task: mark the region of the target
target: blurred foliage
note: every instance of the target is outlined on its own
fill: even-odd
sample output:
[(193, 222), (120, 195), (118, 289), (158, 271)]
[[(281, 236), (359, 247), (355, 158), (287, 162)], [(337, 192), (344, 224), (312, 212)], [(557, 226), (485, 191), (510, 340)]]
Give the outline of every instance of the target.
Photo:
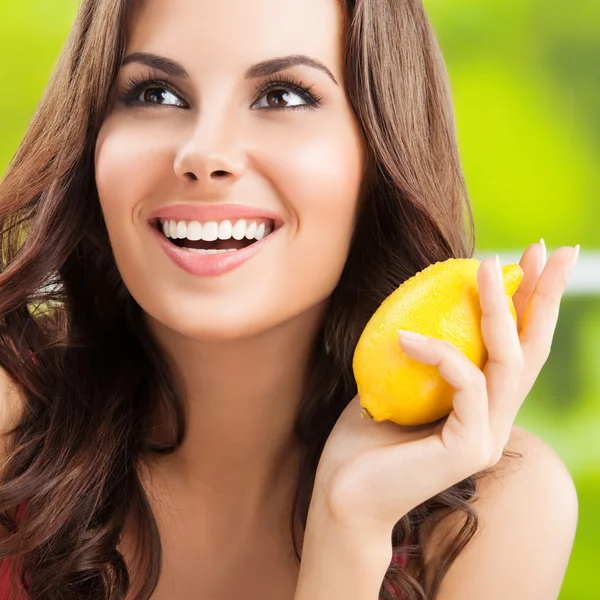
[(451, 78), (457, 118), (457, 133), (477, 226), (478, 247), (498, 249), (523, 247), (543, 237), (550, 246), (580, 243), (583, 248), (600, 245), (596, 222), (600, 192), (600, 171), (597, 166), (600, 153), (600, 113), (597, 108), (600, 97), (600, 3), (596, 0), (576, 0), (568, 4), (543, 0), (425, 0), (425, 4), (439, 38)]
[[(600, 8), (599, 0), (575, 0), (567, 4), (545, 0), (423, 0), (444, 52), (453, 90), (459, 144), (476, 223), (478, 251), (522, 250), (543, 236), (549, 247), (580, 243), (583, 253), (600, 247), (597, 220), (600, 204)], [(516, 422), (540, 436), (558, 452), (573, 475), (579, 493), (580, 515), (577, 537), (560, 600), (596, 600), (600, 595), (600, 579), (598, 574), (600, 523), (596, 513), (600, 491), (600, 300), (599, 296), (564, 297), (551, 355)], [(7, 91), (0, 96), (0, 174), (10, 160), (32, 115), (69, 30), (78, 4), (77, 0), (32, 0), (18, 3), (0, 0), (0, 77)]]

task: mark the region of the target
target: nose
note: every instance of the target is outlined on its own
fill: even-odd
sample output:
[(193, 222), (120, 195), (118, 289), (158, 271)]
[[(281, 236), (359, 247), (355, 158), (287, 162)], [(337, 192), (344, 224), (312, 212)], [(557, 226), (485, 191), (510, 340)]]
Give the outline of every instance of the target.
[(247, 159), (244, 151), (239, 127), (235, 119), (224, 115), (218, 119), (213, 114), (203, 116), (177, 150), (174, 163), (174, 168), (176, 176), (188, 185), (192, 184), (199, 188), (203, 188), (204, 193), (217, 192), (231, 185), (241, 177), (246, 168)]

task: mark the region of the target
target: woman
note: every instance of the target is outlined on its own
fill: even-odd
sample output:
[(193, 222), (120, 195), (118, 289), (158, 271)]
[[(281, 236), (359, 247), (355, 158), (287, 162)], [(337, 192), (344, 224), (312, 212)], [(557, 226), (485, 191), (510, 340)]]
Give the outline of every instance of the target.
[(435, 365), (456, 390), (454, 413), (440, 422), (414, 429), (362, 420), (351, 367), (353, 349), (370, 315), (401, 282), (436, 261), (473, 255), (471, 221), (456, 145), (448, 82), (438, 47), (419, 1), (239, 0), (84, 0), (62, 58), (0, 189), (3, 258), (1, 285), (4, 456), (0, 500), (4, 529), (0, 550), (31, 599), (83, 598), (364, 600), (376, 598), (549, 599), (557, 596), (573, 541), (577, 504), (571, 477), (548, 445), (512, 423), (548, 354), (567, 274), (577, 249), (562, 247), (545, 260), (543, 244), (532, 244), (520, 260), (525, 276), (517, 294), (518, 328), (494, 279), (495, 261), (485, 260), (478, 273), (489, 362), (481, 372), (455, 348), (436, 339), (398, 342), (414, 359)]

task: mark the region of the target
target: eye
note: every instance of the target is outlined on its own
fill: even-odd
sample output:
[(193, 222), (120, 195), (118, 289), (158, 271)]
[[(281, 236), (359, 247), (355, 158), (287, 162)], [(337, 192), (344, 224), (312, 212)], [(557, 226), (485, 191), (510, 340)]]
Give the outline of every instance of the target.
[(259, 109), (266, 108), (274, 108), (278, 109), (306, 105), (307, 103), (301, 96), (300, 94), (286, 89), (272, 89), (261, 96), (261, 101), (253, 105), (254, 107)]
[(168, 105), (181, 106), (185, 105), (185, 103), (177, 100), (178, 96), (165, 87), (146, 87), (137, 98), (137, 101), (144, 103)]
[(154, 105), (161, 106), (187, 107), (187, 103), (173, 90), (169, 82), (154, 78), (147, 78), (141, 79), (129, 78), (128, 84), (123, 94), (119, 95), (121, 102), (127, 106), (137, 105), (142, 106)]
[(274, 78), (267, 80), (256, 92), (260, 99), (252, 105), (253, 109), (261, 110), (266, 109), (277, 110), (314, 109), (320, 106), (322, 97), (318, 95), (313, 95), (310, 91), (313, 86), (306, 86), (300, 81), (289, 75), (280, 74)]

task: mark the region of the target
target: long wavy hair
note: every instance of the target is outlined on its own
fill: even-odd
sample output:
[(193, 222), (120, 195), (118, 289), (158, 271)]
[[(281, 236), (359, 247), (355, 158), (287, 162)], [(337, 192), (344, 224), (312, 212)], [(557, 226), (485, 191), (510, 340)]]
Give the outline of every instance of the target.
[[(147, 557), (143, 587), (137, 598), (149, 598), (159, 579), (162, 553), (157, 524), (139, 475), (140, 457), (176, 452), (186, 434), (184, 399), (177, 389), (171, 364), (146, 330), (140, 308), (125, 287), (114, 260), (95, 185), (94, 156), (96, 138), (106, 113), (123, 55), (134, 0), (83, 0), (69, 37), (44, 94), (0, 186), (0, 365), (21, 395), (17, 424), (6, 434), (10, 442), (0, 475), (0, 523), (8, 533), (0, 538), (0, 559), (11, 556), (13, 590), (21, 586), (32, 600), (123, 600), (131, 586), (130, 574), (118, 547), (127, 514), (135, 514), (140, 525), (137, 553)], [(304, 398), (294, 430), (303, 451), (296, 490), (289, 517), (296, 560), (300, 562), (303, 535), (317, 466), (325, 441), (342, 411), (357, 392), (351, 366), (354, 349), (366, 322), (385, 298), (405, 280), (434, 262), (474, 255), (473, 221), (458, 154), (449, 81), (438, 44), (420, 0), (342, 0), (345, 25), (345, 77), (348, 96), (368, 146), (370, 168), (350, 253), (315, 344)], [(477, 474), (446, 490), (403, 516), (391, 532), (394, 551), (408, 560), (404, 569), (392, 561), (381, 587), (381, 600), (435, 598), (446, 571), (479, 529), (475, 508)], [(457, 513), (464, 513), (463, 525), (436, 562), (433, 576), (426, 576), (420, 531), (435, 515)], [(151, 442), (150, 427), (157, 410), (165, 417), (172, 438), (161, 445)], [(14, 511), (26, 500), (26, 509), (18, 519)]]

